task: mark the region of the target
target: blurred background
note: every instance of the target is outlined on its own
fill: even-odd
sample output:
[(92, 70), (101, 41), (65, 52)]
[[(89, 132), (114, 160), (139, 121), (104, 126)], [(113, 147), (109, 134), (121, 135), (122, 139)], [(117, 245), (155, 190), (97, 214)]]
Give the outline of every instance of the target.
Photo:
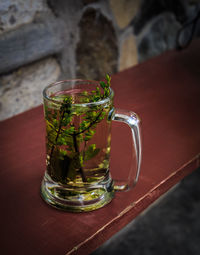
[[(169, 50), (176, 48), (178, 33), (184, 24), (196, 17), (200, 8), (200, 2), (196, 0), (25, 0), (0, 0), (0, 121), (41, 104), (42, 100), (42, 90), (48, 84), (60, 79), (76, 78), (102, 79), (107, 72), (111, 75), (117, 72), (136, 65)], [(193, 37), (200, 35), (198, 21)], [(193, 29), (189, 25), (189, 33)]]
[[(175, 50), (181, 45), (180, 41), (187, 43), (191, 38), (200, 37), (200, 21), (199, 17), (200, 5), (200, 0), (0, 0), (0, 121), (32, 108), (42, 103), (42, 91), (45, 86), (60, 79), (80, 78), (95, 79), (103, 79), (106, 73), (113, 74), (139, 64), (164, 53), (169, 50)], [(96, 251), (93, 255), (108, 254), (132, 254), (137, 255), (168, 254), (200, 254), (200, 223), (198, 219), (200, 212), (200, 187), (199, 183), (200, 169), (191, 175), (187, 177), (166, 196), (157, 202), (150, 208)]]

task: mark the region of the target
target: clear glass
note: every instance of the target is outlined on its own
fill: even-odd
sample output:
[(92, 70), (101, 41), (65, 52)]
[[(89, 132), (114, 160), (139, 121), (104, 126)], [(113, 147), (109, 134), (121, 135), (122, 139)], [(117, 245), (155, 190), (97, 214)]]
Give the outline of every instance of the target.
[[(97, 81), (77, 80), (68, 80), (52, 84), (45, 88), (43, 92), (44, 104), (44, 110), (46, 125), (46, 169), (41, 188), (42, 196), (46, 202), (55, 207), (61, 209), (77, 212), (94, 210), (103, 206), (111, 201), (114, 195), (115, 190), (127, 190), (136, 183), (139, 175), (141, 160), (141, 143), (139, 123), (139, 119), (135, 113), (122, 110), (114, 109), (113, 102), (114, 93), (111, 88), (107, 94)], [(132, 130), (133, 144), (135, 149), (137, 162), (137, 172), (135, 177), (132, 169), (130, 172), (128, 180), (123, 180), (114, 182), (109, 171), (111, 134), (111, 120), (126, 122)]]

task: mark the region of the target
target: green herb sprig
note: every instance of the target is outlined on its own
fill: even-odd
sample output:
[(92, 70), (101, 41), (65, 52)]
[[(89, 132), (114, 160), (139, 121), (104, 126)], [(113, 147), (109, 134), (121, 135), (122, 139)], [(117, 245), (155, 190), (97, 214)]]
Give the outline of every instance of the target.
[[(58, 113), (49, 111), (47, 107), (45, 110), (47, 129), (47, 150), (49, 150), (48, 171), (53, 179), (62, 183), (65, 184), (70, 181), (74, 181), (78, 173), (79, 173), (83, 182), (87, 182), (87, 178), (85, 175), (83, 168), (85, 162), (93, 158), (99, 153), (100, 149), (96, 147), (96, 144), (91, 144), (87, 146), (89, 141), (92, 139), (96, 132), (96, 127), (105, 117), (106, 113), (102, 107), (103, 106), (95, 105), (90, 110), (84, 111), (83, 107), (73, 109), (73, 101), (72, 96), (65, 95), (61, 106)], [(100, 86), (102, 89), (102, 93), (98, 86), (90, 93), (86, 91), (82, 92), (83, 97), (82, 101), (85, 103), (90, 102), (96, 102), (109, 96), (110, 90), (111, 77), (106, 74), (106, 82), (100, 81)], [(81, 121), (78, 127), (75, 124), (75, 120), (78, 115)]]

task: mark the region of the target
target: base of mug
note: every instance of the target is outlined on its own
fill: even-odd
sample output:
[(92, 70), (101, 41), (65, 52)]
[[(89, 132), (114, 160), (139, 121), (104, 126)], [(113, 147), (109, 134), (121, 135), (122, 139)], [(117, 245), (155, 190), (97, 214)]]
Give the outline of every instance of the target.
[(64, 186), (59, 185), (55, 183), (55, 182), (51, 180), (45, 175), (41, 187), (41, 194), (43, 199), (50, 205), (54, 207), (65, 211), (78, 212), (86, 212), (95, 210), (100, 208), (104, 206), (110, 202), (114, 196), (114, 187), (112, 179), (108, 176), (107, 180), (102, 182), (97, 185), (93, 185), (82, 188), (76, 189), (71, 188)]

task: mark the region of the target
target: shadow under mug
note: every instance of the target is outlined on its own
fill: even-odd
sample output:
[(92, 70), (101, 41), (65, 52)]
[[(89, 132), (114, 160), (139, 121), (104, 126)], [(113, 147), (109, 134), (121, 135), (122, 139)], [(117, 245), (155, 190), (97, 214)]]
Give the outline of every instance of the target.
[[(110, 88), (105, 92), (97, 81), (81, 80), (67, 80), (54, 83), (46, 87), (43, 92), (45, 121), (46, 121), (46, 169), (41, 188), (41, 193), (44, 200), (49, 204), (57, 208), (69, 211), (76, 212), (89, 211), (97, 209), (105, 205), (111, 201), (116, 190), (123, 191), (129, 189), (135, 185), (139, 176), (141, 161), (141, 148), (140, 121), (137, 115), (133, 112), (114, 108), (113, 103), (114, 91)], [(113, 181), (109, 169), (111, 142), (111, 121), (117, 121), (126, 123), (131, 129), (134, 150), (136, 155), (136, 174), (132, 174), (135, 170), (131, 169), (127, 180)]]

